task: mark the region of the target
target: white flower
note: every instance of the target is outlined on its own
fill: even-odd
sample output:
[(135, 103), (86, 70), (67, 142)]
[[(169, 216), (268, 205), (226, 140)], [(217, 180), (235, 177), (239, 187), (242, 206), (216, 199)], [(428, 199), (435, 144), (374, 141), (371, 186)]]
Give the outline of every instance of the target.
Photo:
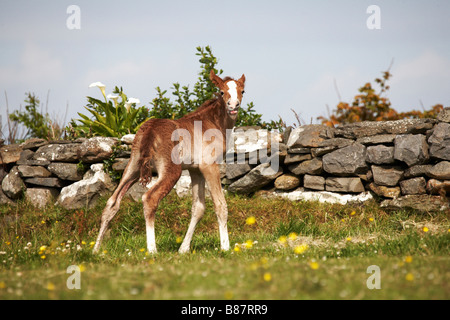
[(116, 107), (117, 107), (119, 95), (110, 94), (106, 97), (109, 99), (114, 101), (115, 108)]
[(125, 103), (125, 107), (127, 110), (128, 113), (132, 104), (139, 104), (140, 102), (140, 100), (136, 98), (129, 98), (127, 102)]
[(98, 87), (101, 91), (103, 95), (105, 98), (106, 99), (105, 91), (105, 87), (106, 87), (103, 83), (99, 82), (94, 82), (89, 85), (89, 88), (96, 87)]

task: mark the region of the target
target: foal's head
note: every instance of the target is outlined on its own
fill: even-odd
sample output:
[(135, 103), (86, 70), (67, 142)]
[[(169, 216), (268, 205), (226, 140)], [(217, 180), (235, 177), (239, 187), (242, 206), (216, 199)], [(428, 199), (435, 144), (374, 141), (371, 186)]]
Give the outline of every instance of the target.
[(222, 79), (214, 73), (214, 70), (211, 70), (210, 74), (210, 78), (213, 83), (219, 88), (221, 95), (226, 105), (229, 116), (234, 119), (237, 117), (238, 112), (244, 92), (245, 82), (245, 75), (243, 74), (239, 80), (235, 80), (229, 77)]

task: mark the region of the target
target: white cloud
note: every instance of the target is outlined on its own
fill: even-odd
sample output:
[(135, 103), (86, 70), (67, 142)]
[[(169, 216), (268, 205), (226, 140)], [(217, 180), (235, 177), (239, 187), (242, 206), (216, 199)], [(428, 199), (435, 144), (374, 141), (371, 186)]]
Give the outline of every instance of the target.
[(32, 87), (36, 85), (57, 80), (63, 75), (63, 65), (60, 59), (54, 56), (54, 54), (49, 50), (41, 47), (31, 42), (27, 42), (25, 45), (18, 62), (16, 65), (0, 66), (0, 83), (5, 86), (20, 85)]
[(396, 66), (395, 62), (392, 70), (393, 78), (392, 76), (391, 87), (389, 95), (394, 108), (400, 111), (408, 111), (414, 109), (420, 109), (422, 103), (426, 110), (433, 105), (439, 103), (446, 105), (450, 103), (448, 92), (450, 88), (450, 60), (449, 58), (428, 50), (411, 59), (400, 61)]

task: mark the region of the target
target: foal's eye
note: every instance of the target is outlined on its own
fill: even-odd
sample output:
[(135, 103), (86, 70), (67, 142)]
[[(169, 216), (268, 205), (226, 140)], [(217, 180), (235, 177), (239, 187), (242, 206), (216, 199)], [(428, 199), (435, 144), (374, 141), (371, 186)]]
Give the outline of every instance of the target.
[(222, 92), (221, 90), (220, 93), (223, 97), (224, 93), (223, 90)]
[(241, 92), (242, 96), (245, 92), (243, 89)]

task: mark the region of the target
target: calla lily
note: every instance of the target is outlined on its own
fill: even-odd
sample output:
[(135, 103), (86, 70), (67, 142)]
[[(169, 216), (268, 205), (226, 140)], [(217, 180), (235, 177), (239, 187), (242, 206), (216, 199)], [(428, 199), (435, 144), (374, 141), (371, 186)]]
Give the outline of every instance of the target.
[(140, 102), (140, 100), (136, 98), (129, 98), (127, 102), (125, 103), (125, 107), (127, 110), (128, 113), (130, 109), (132, 104), (137, 103), (135, 104), (139, 104)]
[(106, 87), (103, 83), (99, 82), (94, 82), (89, 85), (89, 88), (96, 87), (98, 87), (101, 91), (103, 95), (105, 98), (106, 99), (105, 91), (105, 87)]
[(118, 103), (118, 98), (121, 96), (117, 95), (110, 94), (106, 97), (109, 99), (114, 101), (114, 104), (116, 108)]

